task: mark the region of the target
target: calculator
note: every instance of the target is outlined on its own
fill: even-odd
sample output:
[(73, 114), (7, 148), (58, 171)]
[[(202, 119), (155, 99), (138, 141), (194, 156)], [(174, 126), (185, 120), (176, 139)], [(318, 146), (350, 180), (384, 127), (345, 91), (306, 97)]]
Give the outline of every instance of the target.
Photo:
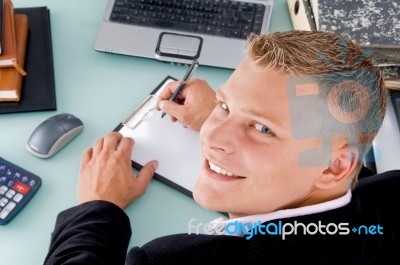
[(40, 187), (42, 182), (40, 177), (0, 157), (0, 225), (8, 224), (23, 208), (33, 197)]

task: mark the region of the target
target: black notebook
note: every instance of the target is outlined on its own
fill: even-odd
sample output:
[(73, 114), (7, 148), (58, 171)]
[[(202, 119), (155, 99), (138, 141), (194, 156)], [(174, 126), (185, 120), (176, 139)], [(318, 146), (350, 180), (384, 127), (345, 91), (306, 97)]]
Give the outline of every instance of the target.
[(47, 7), (32, 7), (30, 8), (15, 8), (15, 13), (24, 14), (28, 15), (29, 25), (29, 29), (25, 63), (25, 70), (28, 74), (23, 79), (22, 92), (20, 102), (0, 102), (0, 114), (7, 113), (52, 110), (56, 110), (56, 100), (53, 61), (50, 22), (50, 12)]

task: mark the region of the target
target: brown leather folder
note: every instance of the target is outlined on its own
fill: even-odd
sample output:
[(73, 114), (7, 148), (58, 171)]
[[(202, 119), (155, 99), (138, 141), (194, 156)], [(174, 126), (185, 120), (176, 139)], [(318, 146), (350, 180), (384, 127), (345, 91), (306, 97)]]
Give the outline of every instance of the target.
[(8, 67), (13, 65), (13, 61), (17, 61), (17, 48), (15, 31), (14, 12), (13, 4), (11, 0), (4, 0), (3, 7), (3, 50), (0, 56), (0, 67)]
[[(20, 101), (23, 75), (14, 67), (10, 66), (11, 67), (0, 67), (0, 101)], [(24, 65), (26, 50), (28, 34), (28, 17), (23, 14), (14, 14), (16, 40), (17, 60), (20, 67), (24, 67)]]

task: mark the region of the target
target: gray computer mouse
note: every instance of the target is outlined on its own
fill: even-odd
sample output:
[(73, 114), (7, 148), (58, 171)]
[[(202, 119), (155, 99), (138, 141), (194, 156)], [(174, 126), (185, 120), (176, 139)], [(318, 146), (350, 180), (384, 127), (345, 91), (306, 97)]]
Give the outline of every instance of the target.
[(84, 126), (81, 120), (73, 115), (67, 113), (63, 113), (51, 117), (42, 122), (33, 132), (30, 137), (26, 145), (29, 152), (38, 157), (43, 158), (49, 158), (57, 152), (64, 146), (68, 143), (75, 137), (83, 130)]

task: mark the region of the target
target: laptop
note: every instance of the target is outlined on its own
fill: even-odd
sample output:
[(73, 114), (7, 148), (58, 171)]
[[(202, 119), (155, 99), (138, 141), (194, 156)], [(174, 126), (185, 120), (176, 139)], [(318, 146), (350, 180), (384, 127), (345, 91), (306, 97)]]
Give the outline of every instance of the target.
[(227, 0), (109, 0), (105, 9), (104, 15), (93, 47), (98, 51), (156, 59), (162, 61), (186, 64), (190, 64), (194, 59), (198, 60), (200, 65), (203, 65), (234, 69), (244, 58), (244, 48), (246, 39), (252, 31), (258, 35), (267, 32), (272, 12), (273, 0), (260, 0), (256, 1), (242, 0), (231, 1)]

